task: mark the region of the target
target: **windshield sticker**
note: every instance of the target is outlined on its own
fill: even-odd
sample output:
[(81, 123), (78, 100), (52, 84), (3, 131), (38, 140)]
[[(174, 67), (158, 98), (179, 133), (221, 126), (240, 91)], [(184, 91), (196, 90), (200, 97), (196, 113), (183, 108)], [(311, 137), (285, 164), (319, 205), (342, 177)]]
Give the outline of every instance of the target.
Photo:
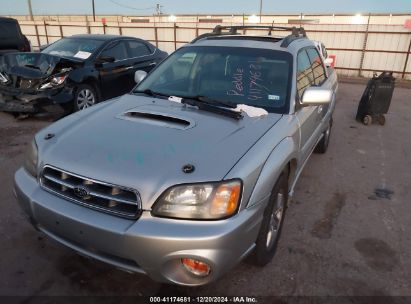
[(280, 96), (276, 95), (268, 95), (268, 99), (271, 100), (276, 100), (276, 101), (280, 100)]
[(93, 54), (88, 52), (83, 51), (78, 51), (74, 56), (75, 58), (86, 59), (88, 58)]

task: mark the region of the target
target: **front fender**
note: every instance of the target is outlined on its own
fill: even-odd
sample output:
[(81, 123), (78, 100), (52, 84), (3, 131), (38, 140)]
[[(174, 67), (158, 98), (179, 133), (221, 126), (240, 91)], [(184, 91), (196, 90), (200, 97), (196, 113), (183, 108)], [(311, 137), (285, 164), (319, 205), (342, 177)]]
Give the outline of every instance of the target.
[(266, 161), (259, 175), (250, 198), (248, 202), (247, 207), (251, 206), (257, 203), (262, 201), (266, 198), (271, 195), (271, 192), (275, 184), (281, 173), (288, 165), (293, 159), (297, 159), (298, 146), (295, 142), (292, 137), (286, 137), (273, 149)]

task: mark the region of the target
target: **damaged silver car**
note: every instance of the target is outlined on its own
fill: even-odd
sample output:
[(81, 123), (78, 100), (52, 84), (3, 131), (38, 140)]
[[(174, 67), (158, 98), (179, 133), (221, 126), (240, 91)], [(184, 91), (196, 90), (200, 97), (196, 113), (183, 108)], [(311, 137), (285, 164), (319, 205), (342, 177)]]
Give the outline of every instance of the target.
[(333, 111), (338, 84), (335, 72), (326, 68), (314, 43), (307, 38), (303, 29), (266, 27), (270, 34), (273, 29), (292, 32), (287, 37), (238, 35), (237, 31), (248, 27), (217, 27), (213, 32), (202, 36), (176, 51), (147, 76), (141, 70), (136, 73), (137, 86), (131, 93), (66, 117), (37, 133), (29, 149), (24, 166), (15, 173), (15, 196), (34, 227), (53, 239), (78, 252), (127, 271), (145, 274), (158, 281), (190, 286), (203, 285), (221, 277), (248, 255), (259, 267), (268, 264), (275, 254), (287, 205), (299, 176), (313, 150), (323, 153), (327, 150), (331, 132)]

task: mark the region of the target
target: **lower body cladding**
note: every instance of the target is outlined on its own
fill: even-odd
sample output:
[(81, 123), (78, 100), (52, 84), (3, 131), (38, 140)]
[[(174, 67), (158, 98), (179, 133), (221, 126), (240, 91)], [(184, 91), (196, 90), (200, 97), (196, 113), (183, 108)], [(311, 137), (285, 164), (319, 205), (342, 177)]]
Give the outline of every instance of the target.
[[(143, 273), (157, 281), (190, 286), (202, 285), (211, 282), (224, 274), (250, 253), (254, 246), (260, 226), (265, 204), (258, 204), (241, 212), (232, 218), (218, 221), (199, 221), (177, 220), (152, 217), (149, 211), (144, 211), (138, 220), (130, 220), (110, 215), (87, 208), (65, 200), (42, 189), (36, 180), (23, 169), (16, 171), (15, 180), (15, 193), (18, 201), (22, 208), (27, 214), (35, 227), (50, 237), (82, 254), (113, 265), (126, 271)], [(208, 272), (200, 274), (189, 270), (183, 262), (189, 260), (202, 267), (207, 266)]]
[(51, 89), (46, 91), (25, 93), (18, 90), (0, 90), (0, 111), (20, 114), (20, 113), (36, 115), (45, 113), (56, 114), (66, 114), (72, 111), (73, 107), (73, 89), (64, 87), (57, 89)]

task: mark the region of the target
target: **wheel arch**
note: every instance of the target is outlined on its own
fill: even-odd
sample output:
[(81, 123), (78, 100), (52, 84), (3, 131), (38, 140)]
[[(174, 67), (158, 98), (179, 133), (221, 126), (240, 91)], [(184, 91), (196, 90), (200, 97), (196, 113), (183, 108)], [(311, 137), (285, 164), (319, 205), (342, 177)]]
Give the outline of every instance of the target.
[(88, 77), (84, 79), (83, 79), (81, 83), (78, 84), (86, 84), (92, 86), (95, 91), (96, 92), (98, 101), (101, 101), (102, 99), (101, 92), (98, 80), (93, 77)]
[(297, 146), (291, 137), (286, 137), (273, 149), (266, 161), (260, 173), (246, 207), (254, 205), (268, 198), (271, 194), (273, 187), (283, 171), (286, 169), (288, 172), (289, 187), (291, 182), (295, 177), (297, 166), (297, 157), (296, 152)]

